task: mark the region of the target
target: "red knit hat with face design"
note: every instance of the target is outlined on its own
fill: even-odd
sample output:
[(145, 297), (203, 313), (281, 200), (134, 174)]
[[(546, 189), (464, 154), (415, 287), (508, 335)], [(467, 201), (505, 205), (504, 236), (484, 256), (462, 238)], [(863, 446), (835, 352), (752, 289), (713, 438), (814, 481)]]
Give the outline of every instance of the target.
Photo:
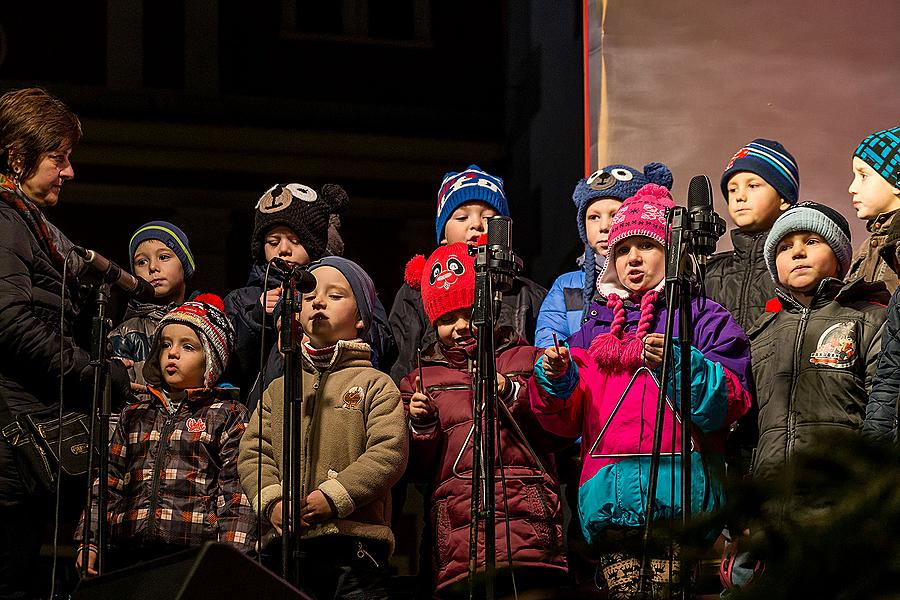
[(435, 323), (441, 316), (462, 308), (471, 308), (474, 303), (475, 289), (474, 257), (469, 255), (469, 246), (464, 241), (439, 247), (426, 259), (419, 255), (410, 260), (405, 270), (405, 280), (412, 288), (421, 290), (424, 308), (430, 322)]

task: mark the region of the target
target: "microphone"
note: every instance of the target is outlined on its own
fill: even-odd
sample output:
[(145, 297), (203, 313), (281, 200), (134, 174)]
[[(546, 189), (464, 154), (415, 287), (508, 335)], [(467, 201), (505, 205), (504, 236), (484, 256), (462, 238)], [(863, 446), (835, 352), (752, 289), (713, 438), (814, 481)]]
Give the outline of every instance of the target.
[(696, 175), (690, 181), (688, 193), (688, 228), (690, 232), (691, 247), (700, 265), (706, 266), (709, 256), (715, 253), (717, 240), (725, 233), (725, 222), (712, 208), (713, 193), (710, 179), (705, 175)]
[(143, 279), (135, 276), (120, 267), (115, 263), (107, 259), (93, 250), (87, 250), (78, 246), (73, 246), (73, 251), (83, 259), (85, 263), (89, 265), (101, 275), (104, 282), (112, 284), (126, 292), (133, 297), (142, 301), (151, 301), (155, 299), (155, 290), (152, 285)]
[(292, 266), (286, 261), (278, 257), (273, 257), (270, 262), (274, 266), (283, 274), (285, 278), (292, 278), (296, 281), (297, 291), (302, 294), (311, 292), (316, 289), (317, 281), (314, 275), (303, 266)]

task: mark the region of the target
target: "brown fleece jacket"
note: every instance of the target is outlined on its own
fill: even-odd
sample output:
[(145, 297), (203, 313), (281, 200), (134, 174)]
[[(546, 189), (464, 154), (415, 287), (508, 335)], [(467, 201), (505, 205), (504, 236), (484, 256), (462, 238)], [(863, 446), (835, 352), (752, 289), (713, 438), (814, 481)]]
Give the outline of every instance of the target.
[[(304, 352), (302, 363), (303, 394), (300, 443), (302, 496), (318, 488), (330, 499), (337, 511), (336, 517), (302, 532), (304, 538), (332, 534), (363, 537), (387, 542), (392, 552), (394, 540), (390, 527), (391, 501), (390, 490), (405, 471), (408, 455), (408, 435), (405, 416), (398, 389), (389, 377), (371, 367), (369, 346), (362, 341), (338, 341), (333, 358), (328, 367), (320, 371), (313, 366)], [(271, 505), (282, 498), (281, 472), (283, 429), (284, 381), (283, 376), (272, 382), (263, 394), (261, 406), (254, 412), (240, 445), (238, 469), (243, 487), (254, 508), (267, 515)], [(257, 460), (262, 462), (262, 487), (257, 487)], [(262, 454), (259, 453), (259, 427), (260, 409), (262, 413)]]

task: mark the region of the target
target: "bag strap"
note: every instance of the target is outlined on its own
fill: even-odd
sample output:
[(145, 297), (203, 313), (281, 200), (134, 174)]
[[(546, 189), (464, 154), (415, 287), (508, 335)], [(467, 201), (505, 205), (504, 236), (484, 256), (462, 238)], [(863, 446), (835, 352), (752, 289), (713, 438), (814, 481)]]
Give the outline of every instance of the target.
[(17, 420), (13, 417), (4, 398), (0, 397), (0, 435), (11, 444), (15, 445), (19, 434), (24, 432)]

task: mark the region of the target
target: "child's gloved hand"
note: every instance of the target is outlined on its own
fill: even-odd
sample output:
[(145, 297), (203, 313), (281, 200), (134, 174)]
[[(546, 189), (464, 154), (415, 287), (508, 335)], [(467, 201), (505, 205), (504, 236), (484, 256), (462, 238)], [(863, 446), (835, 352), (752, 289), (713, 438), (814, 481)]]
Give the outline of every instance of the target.
[(552, 346), (545, 349), (542, 359), (542, 365), (546, 377), (552, 379), (560, 377), (565, 374), (568, 369), (570, 358), (569, 348), (564, 345)]
[(280, 299), (282, 288), (279, 287), (263, 292), (260, 297), (260, 304), (264, 307), (265, 313), (271, 315)]
[(663, 354), (664, 342), (664, 334), (658, 333), (653, 333), (646, 335), (643, 341), (644, 346), (642, 358), (650, 369), (657, 369), (661, 367)]
[(416, 376), (415, 383), (417, 391), (410, 398), (409, 410), (411, 418), (418, 420), (423, 420), (433, 417), (437, 412), (437, 408), (433, 400), (424, 390), (420, 380), (419, 376)]

